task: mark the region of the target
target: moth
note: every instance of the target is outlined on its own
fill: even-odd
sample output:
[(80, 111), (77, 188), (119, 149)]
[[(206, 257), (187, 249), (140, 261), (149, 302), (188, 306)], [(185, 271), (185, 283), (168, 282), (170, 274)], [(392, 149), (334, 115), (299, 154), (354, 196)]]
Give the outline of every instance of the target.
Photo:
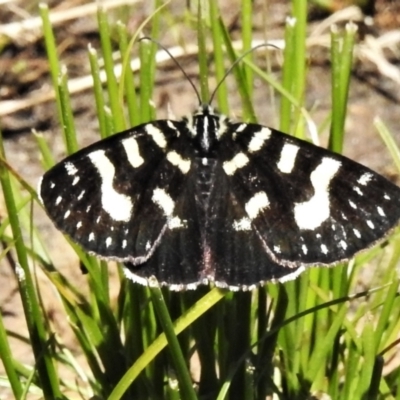
[(236, 123), (217, 113), (208, 105), (202, 105), (190, 116), (179, 121), (165, 119), (143, 124), (95, 143), (68, 157), (46, 172), (39, 183), (38, 192), (47, 213), (56, 226), (87, 251), (104, 259), (115, 260), (124, 264), (127, 277), (146, 285), (150, 276), (174, 290), (193, 289), (199, 284), (214, 282), (218, 287), (249, 290), (267, 281), (284, 281), (295, 278), (308, 267), (332, 265), (350, 259), (359, 252), (374, 245), (400, 222), (400, 188), (373, 171), (347, 158), (262, 125), (250, 123)]

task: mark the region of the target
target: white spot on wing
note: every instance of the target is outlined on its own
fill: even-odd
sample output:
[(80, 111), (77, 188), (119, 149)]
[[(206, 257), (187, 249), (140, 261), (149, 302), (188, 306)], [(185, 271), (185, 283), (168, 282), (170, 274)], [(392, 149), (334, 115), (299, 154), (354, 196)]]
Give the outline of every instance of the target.
[(70, 210), (67, 210), (64, 215), (64, 219), (67, 219), (68, 218), (70, 214)]
[(349, 204), (353, 209), (357, 209), (357, 205), (353, 202), (350, 200), (349, 199)]
[(389, 200), (391, 199), (389, 195), (385, 194), (384, 197), (384, 199)]
[(332, 179), (340, 167), (341, 163), (331, 158), (324, 158), (311, 174), (310, 178), (314, 189), (314, 196), (308, 201), (301, 203), (296, 203), (294, 211), (296, 223), (300, 229), (307, 229), (312, 230), (320, 226), (330, 215), (329, 186)]
[(341, 240), (339, 244), (340, 244), (340, 245), (345, 251), (347, 248), (347, 243), (343, 240)]
[(328, 253), (328, 249), (326, 245), (325, 244), (321, 244), (321, 247), (320, 245), (322, 253), (326, 254)]
[(127, 241), (125, 238), (122, 242), (122, 248), (125, 249), (127, 245)]
[(79, 182), (80, 178), (79, 176), (75, 176), (73, 180), (72, 185), (73, 186), (77, 184)]
[(58, 196), (56, 200), (55, 205), (59, 205), (62, 200), (62, 197), (60, 196)]
[(299, 150), (299, 146), (292, 144), (288, 143), (283, 146), (281, 153), (280, 159), (277, 165), (278, 169), (282, 172), (284, 173), (288, 173), (292, 172), (295, 162), (297, 154)]
[(234, 220), (233, 225), (233, 229), (236, 231), (250, 231), (251, 229), (251, 221), (249, 218), (245, 217), (244, 217), (239, 220)]
[(161, 148), (164, 149), (166, 148), (167, 144), (165, 137), (161, 130), (157, 128), (157, 127), (150, 123), (145, 126), (146, 133), (151, 136), (156, 144)]
[(117, 221), (128, 221), (130, 218), (132, 213), (133, 203), (129, 197), (116, 191), (113, 186), (113, 182), (115, 174), (115, 169), (113, 165), (105, 155), (104, 150), (99, 150), (89, 154), (88, 156), (97, 169), (102, 180), (101, 189), (101, 200), (103, 209), (109, 214), (111, 218)]
[(175, 229), (181, 228), (185, 228), (186, 226), (186, 221), (182, 221), (179, 217), (174, 217), (168, 220), (168, 228), (172, 230)]
[(381, 215), (382, 217), (386, 216), (383, 210), (380, 206), (377, 206), (377, 210), (380, 216)]
[(106, 246), (109, 247), (110, 246), (112, 242), (112, 238), (111, 237), (107, 237), (106, 242)]
[(246, 127), (248, 125), (244, 123), (242, 124), (240, 124), (235, 130), (232, 135), (233, 140), (236, 140), (237, 136), (237, 134), (241, 133)]
[(359, 230), (358, 230), (354, 228), (353, 231), (355, 235), (357, 238), (361, 238), (361, 234), (360, 234)]
[(268, 207), (270, 203), (268, 198), (265, 192), (262, 191), (257, 193), (246, 203), (245, 208), (246, 211), (250, 219), (252, 220), (256, 218), (260, 212), (262, 210)]
[(308, 253), (308, 249), (306, 245), (304, 243), (302, 246), (302, 250), (305, 255)]
[(357, 181), (358, 183), (364, 186), (372, 179), (373, 175), (370, 173), (364, 173)]
[(237, 154), (229, 161), (225, 161), (223, 164), (223, 168), (226, 174), (230, 176), (234, 174), (236, 170), (246, 166), (249, 161), (249, 158), (243, 153), (241, 152)]
[(171, 120), (167, 120), (167, 126), (171, 129), (176, 131), (176, 127), (175, 126)]
[(281, 254), (281, 250), (280, 246), (275, 245), (274, 247), (274, 251), (279, 254), (280, 252)]
[(79, 229), (82, 227), (82, 222), (80, 221), (76, 224), (76, 228)]
[(153, 193), (152, 199), (163, 211), (165, 216), (169, 217), (172, 216), (173, 211), (175, 205), (171, 197), (167, 194), (165, 190), (160, 188), (156, 188)]
[(238, 133), (242, 132), (246, 127), (248, 125), (243, 123), (241, 124), (236, 128), (236, 132)]
[(65, 168), (67, 172), (67, 174), (73, 176), (71, 175), (75, 175), (78, 171), (76, 167), (70, 162), (66, 162), (65, 164)]
[(190, 160), (184, 159), (175, 151), (172, 151), (168, 152), (166, 157), (171, 164), (179, 168), (183, 174), (185, 174), (189, 171), (191, 164)]
[(85, 190), (82, 190), (79, 195), (78, 194), (77, 200), (81, 200), (83, 197), (85, 193)]
[(139, 151), (139, 147), (136, 139), (132, 137), (122, 140), (122, 144), (126, 153), (129, 163), (135, 168), (137, 168), (144, 163), (144, 159), (141, 156)]
[(354, 186), (353, 189), (355, 192), (361, 196), (363, 196), (363, 193), (358, 186)]
[(255, 152), (260, 150), (263, 146), (265, 142), (269, 139), (271, 135), (271, 130), (268, 128), (264, 127), (259, 131), (255, 133), (254, 133), (253, 137), (250, 142), (248, 146), (248, 150), (251, 152)]
[(95, 237), (93, 232), (92, 231), (89, 235), (88, 241), (89, 240), (90, 241), (94, 241)]
[(372, 221), (368, 220), (366, 222), (368, 226), (372, 229), (376, 228), (375, 227), (375, 226)]

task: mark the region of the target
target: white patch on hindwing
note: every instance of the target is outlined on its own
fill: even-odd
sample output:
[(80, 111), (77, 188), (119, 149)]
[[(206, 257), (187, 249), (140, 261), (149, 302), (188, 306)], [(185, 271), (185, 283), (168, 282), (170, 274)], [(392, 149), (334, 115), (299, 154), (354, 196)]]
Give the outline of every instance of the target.
[(166, 157), (169, 162), (173, 165), (179, 168), (183, 174), (185, 174), (189, 171), (191, 164), (190, 160), (186, 159), (184, 159), (175, 151), (171, 151), (167, 153)]
[(249, 218), (245, 217), (244, 217), (239, 220), (234, 220), (233, 225), (232, 225), (234, 230), (237, 231), (250, 231), (252, 227), (251, 226), (251, 221)]
[(249, 160), (249, 158), (243, 153), (241, 152), (237, 154), (229, 161), (225, 161), (223, 164), (223, 168), (226, 174), (230, 176), (232, 176), (238, 169), (242, 168), (248, 164)]
[(160, 188), (156, 188), (153, 192), (153, 194), (152, 198), (153, 202), (159, 206), (159, 207), (163, 212), (166, 217), (171, 217), (173, 213), (175, 205), (175, 204), (171, 197), (165, 190)]
[(172, 230), (182, 228), (186, 228), (187, 226), (187, 221), (180, 219), (182, 218), (177, 217), (173, 217), (169, 219), (168, 220), (168, 228)]
[(262, 210), (268, 207), (269, 207), (270, 203), (268, 198), (265, 192), (262, 191), (257, 193), (245, 204), (245, 209), (250, 219), (250, 220), (254, 220), (259, 214)]

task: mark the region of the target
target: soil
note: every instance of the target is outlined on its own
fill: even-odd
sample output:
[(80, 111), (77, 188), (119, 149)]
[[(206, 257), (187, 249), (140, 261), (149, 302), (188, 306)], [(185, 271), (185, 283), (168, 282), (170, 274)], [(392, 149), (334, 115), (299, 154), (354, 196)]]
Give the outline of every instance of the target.
[[(0, 28), (0, 126), (5, 139), (6, 154), (9, 162), (28, 183), (35, 186), (43, 171), (36, 142), (32, 133), (32, 129), (42, 133), (50, 145), (57, 161), (65, 155), (60, 137), (60, 128), (54, 99), (50, 96), (49, 101), (39, 101), (49, 93), (51, 83), (48, 64), (40, 31), (33, 29), (23, 34), (15, 30), (16, 35), (7, 39), (1, 36)], [(390, 39), (389, 32), (393, 35), (391, 44), (383, 49), (375, 47), (377, 54), (382, 50), (382, 56), (396, 71), (400, 66), (400, 5), (397, 1), (381, 0), (375, 2), (375, 12), (357, 22), (360, 32), (351, 83), (346, 128), (345, 154), (398, 182), (397, 172), (387, 149), (382, 142), (374, 126), (374, 118), (379, 116), (393, 134), (395, 142), (400, 143), (400, 75), (383, 69), (361, 51), (368, 40), (377, 43), (383, 38)], [(53, 28), (62, 64), (66, 65), (70, 79), (89, 75), (87, 46), (90, 42), (95, 49), (100, 48), (95, 15), (80, 15), (79, 18), (59, 23)], [(156, 91), (154, 97), (158, 117), (165, 117), (170, 109), (178, 117), (187, 114), (197, 106), (197, 100), (191, 87), (171, 62), (158, 67)], [(309, 46), (308, 83), (306, 90), (306, 105), (318, 127), (327, 119), (330, 108), (330, 70), (328, 50), (322, 44)], [(77, 285), (86, 285), (76, 257), (62, 236), (55, 230), (43, 211), (35, 207), (35, 219), (58, 270)], [(0, 262), (0, 305), (5, 324), (8, 330), (27, 337), (26, 326), (14, 271), (9, 259), (3, 258)], [(255, 14), (254, 38), (265, 39), (281, 40), (283, 36), (284, 21), (289, 12), (289, 1), (270, 0), (267, 14), (263, 11), (263, 1), (254, 1)], [(73, 109), (80, 145), (84, 146), (98, 139), (98, 128), (92, 91), (89, 87), (72, 95)], [(36, 268), (44, 307), (54, 323), (54, 329), (66, 344), (73, 352), (75, 340), (65, 319), (59, 299), (41, 271)], [(254, 101), (260, 123), (273, 127), (278, 126), (278, 98), (256, 79)], [(38, 15), (34, 2), (20, 1), (0, 2), (0, 27)], [(232, 4), (239, 2), (221, 1), (222, 13), (233, 37), (239, 37), (240, 14)], [(317, 29), (332, 12), (340, 9), (345, 1), (332, 1), (332, 10), (321, 11), (314, 7), (310, 8), (310, 33)], [(21, 340), (10, 337), (10, 342), (15, 360), (32, 366), (34, 361), (29, 347), (22, 344)], [(129, 29), (133, 32), (148, 14), (146, 7), (137, 6), (138, 11), (127, 19)], [(193, 56), (183, 60), (183, 66), (197, 87), (197, 65)], [(62, 12), (80, 5), (82, 1), (49, 2), (51, 10)], [(230, 97), (233, 117), (241, 118), (240, 102), (232, 86)], [(168, 32), (161, 40), (165, 47), (177, 45), (175, 33)], [(178, 38), (187, 45), (196, 43), (194, 31)], [(278, 77), (280, 73), (279, 56), (272, 58), (273, 74)], [(184, 1), (175, 1), (171, 7), (177, 16), (184, 6)], [(18, 106), (26, 99), (38, 99), (32, 105), (15, 110), (12, 106)], [(1, 400), (13, 399), (8, 388), (0, 389)], [(0, 216), (3, 220), (6, 216), (4, 205), (0, 202)], [(322, 42), (330, 30), (325, 30), (317, 38)], [(121, 13), (110, 13), (111, 19), (120, 17)], [(115, 298), (119, 289), (117, 284), (112, 290)], [(216, 84), (212, 78), (210, 87)]]

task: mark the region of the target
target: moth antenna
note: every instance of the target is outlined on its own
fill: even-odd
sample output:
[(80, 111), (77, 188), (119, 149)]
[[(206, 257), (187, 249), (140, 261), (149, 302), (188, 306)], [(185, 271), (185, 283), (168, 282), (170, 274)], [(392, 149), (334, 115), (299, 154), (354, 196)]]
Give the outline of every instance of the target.
[(200, 95), (196, 87), (193, 82), (189, 77), (188, 75), (178, 61), (171, 53), (166, 47), (156, 40), (150, 37), (145, 36), (139, 39), (139, 42), (144, 40), (148, 40), (152, 42), (165, 51), (180, 70), (188, 81), (192, 87), (197, 97), (199, 102), (200, 107), (202, 103)]
[(271, 46), (277, 48), (275, 49), (279, 49), (278, 47), (270, 43), (263, 43), (253, 47), (247, 51), (234, 61), (233, 63), (228, 69), (221, 80), (217, 85), (213, 92), (212, 93), (209, 102), (209, 104), (211, 104), (218, 90), (227, 77), (231, 72), (236, 65), (240, 62), (250, 53), (262, 47), (264, 47)]

